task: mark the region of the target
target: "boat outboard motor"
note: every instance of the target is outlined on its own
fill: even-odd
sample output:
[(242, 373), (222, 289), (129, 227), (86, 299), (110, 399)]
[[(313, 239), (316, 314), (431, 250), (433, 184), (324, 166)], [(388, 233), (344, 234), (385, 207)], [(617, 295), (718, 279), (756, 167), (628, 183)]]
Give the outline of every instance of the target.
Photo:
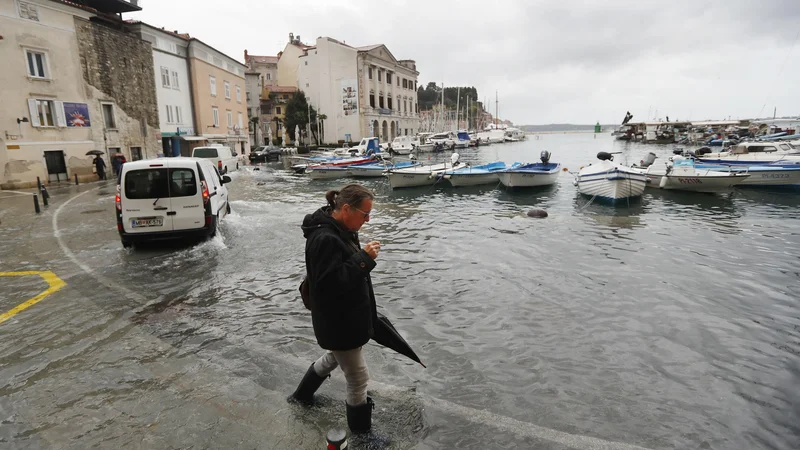
[(649, 152), (645, 159), (641, 162), (641, 166), (642, 168), (646, 168), (652, 165), (657, 157), (654, 152)]
[(546, 150), (542, 150), (540, 154), (540, 158), (542, 162), (542, 164), (547, 165), (549, 162), (551, 156), (550, 152)]
[(602, 161), (613, 161), (613, 156), (611, 153), (605, 152), (600, 152), (597, 154), (597, 158)]
[(410, 153), (409, 156), (410, 161), (415, 161), (417, 160), (417, 156), (413, 153)]
[(711, 153), (712, 152), (710, 148), (706, 147), (701, 147), (701, 148), (695, 151), (695, 155), (698, 156), (700, 156)]
[(451, 162), (453, 166), (454, 166), (458, 165), (460, 156), (458, 153), (453, 153), (451, 156)]

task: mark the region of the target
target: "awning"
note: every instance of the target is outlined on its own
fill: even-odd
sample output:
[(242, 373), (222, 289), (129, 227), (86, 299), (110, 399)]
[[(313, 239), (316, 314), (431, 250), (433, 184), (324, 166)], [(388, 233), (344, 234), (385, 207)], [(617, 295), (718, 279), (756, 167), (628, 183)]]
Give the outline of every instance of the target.
[(202, 136), (189, 136), (181, 135), (180, 138), (186, 141), (202, 141), (207, 140), (207, 138)]

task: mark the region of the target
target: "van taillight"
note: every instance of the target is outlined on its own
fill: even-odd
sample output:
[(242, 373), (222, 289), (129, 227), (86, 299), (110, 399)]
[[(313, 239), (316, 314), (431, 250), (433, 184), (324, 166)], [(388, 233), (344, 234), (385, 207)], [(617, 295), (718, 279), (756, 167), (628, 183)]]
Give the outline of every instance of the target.
[(115, 203), (117, 211), (121, 211), (121, 199), (120, 192), (121, 194), (121, 189), (120, 185), (117, 185), (116, 190)]
[(210, 197), (207, 183), (204, 179), (202, 182), (201, 180), (202, 192), (202, 197), (205, 205), (208, 202)]
[(221, 170), (223, 166), (222, 162), (220, 161), (222, 160), (218, 160), (218, 169)]

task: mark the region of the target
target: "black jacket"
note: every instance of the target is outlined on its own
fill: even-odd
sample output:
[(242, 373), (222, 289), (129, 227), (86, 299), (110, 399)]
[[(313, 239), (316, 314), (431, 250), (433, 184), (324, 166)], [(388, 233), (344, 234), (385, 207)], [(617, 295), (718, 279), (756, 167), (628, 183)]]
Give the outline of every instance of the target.
[(323, 348), (329, 350), (349, 350), (363, 346), (372, 338), (377, 317), (377, 312), (374, 292), (369, 273), (376, 266), (376, 262), (360, 247), (357, 233), (351, 232), (340, 226), (336, 220), (331, 217), (331, 207), (324, 207), (305, 217), (302, 228), (306, 241), (305, 255), (313, 326), (318, 344)]

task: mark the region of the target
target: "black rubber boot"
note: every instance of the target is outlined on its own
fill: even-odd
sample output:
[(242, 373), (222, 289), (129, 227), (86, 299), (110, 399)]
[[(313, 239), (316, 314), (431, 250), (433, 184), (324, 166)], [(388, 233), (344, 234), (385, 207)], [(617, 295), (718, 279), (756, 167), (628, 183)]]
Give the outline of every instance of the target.
[(287, 400), (291, 402), (293, 401), (307, 405), (312, 405), (314, 401), (314, 394), (325, 380), (327, 377), (321, 377), (317, 375), (314, 369), (314, 364), (312, 363), (303, 378), (301, 382), (295, 391)]
[(352, 444), (353, 449), (372, 450), (384, 450), (388, 448), (391, 441), (388, 437), (375, 433), (371, 426), (371, 421), (372, 411), (375, 405), (371, 397), (367, 397), (367, 403), (357, 406), (352, 406), (346, 403), (348, 425), (352, 433), (349, 443)]
[(371, 427), (371, 417), (374, 404), (373, 399), (367, 396), (367, 401), (365, 404), (357, 406), (352, 406), (346, 403), (346, 412), (348, 425), (352, 433), (366, 433), (370, 431)]

